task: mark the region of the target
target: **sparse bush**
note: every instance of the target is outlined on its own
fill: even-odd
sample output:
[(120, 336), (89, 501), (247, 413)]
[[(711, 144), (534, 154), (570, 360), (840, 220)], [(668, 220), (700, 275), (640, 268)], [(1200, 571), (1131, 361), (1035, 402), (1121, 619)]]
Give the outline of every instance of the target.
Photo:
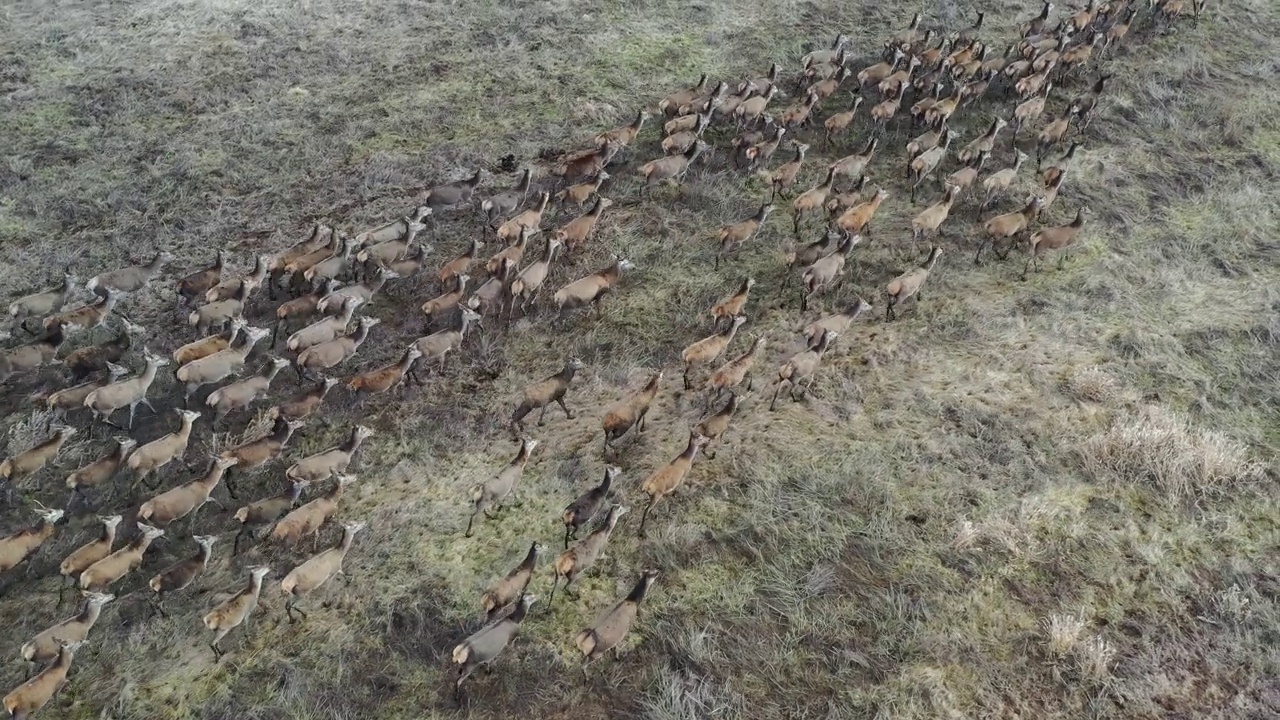
[(1175, 499), (1219, 494), (1232, 485), (1259, 480), (1262, 473), (1262, 465), (1250, 458), (1244, 445), (1216, 432), (1200, 432), (1175, 413), (1150, 406), (1140, 414), (1123, 416), (1110, 429), (1087, 440), (1080, 449), (1080, 456), (1085, 470), (1097, 481), (1117, 483), (1149, 483)]

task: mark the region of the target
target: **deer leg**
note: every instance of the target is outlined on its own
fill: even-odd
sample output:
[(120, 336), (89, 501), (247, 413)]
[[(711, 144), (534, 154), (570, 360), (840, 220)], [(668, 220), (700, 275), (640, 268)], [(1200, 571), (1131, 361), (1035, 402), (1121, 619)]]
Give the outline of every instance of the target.
[(642, 517), (638, 532), (640, 538), (646, 537), (645, 529), (647, 521), (647, 518), (656, 501), (655, 496), (651, 496), (649, 503), (646, 506), (642, 514)]

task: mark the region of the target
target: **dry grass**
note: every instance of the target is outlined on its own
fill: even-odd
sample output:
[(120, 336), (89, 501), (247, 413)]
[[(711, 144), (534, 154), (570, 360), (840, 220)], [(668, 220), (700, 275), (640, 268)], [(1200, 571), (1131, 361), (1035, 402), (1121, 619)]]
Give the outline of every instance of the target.
[(1186, 420), (1167, 410), (1158, 407), (1120, 416), (1110, 429), (1087, 440), (1079, 451), (1087, 472), (1100, 481), (1152, 484), (1164, 494), (1174, 499), (1189, 499), (1238, 490), (1240, 485), (1258, 481), (1263, 475), (1264, 466), (1251, 457), (1248, 449), (1243, 444), (1217, 432), (1197, 431)]
[(1246, 622), (1253, 613), (1253, 599), (1240, 585), (1234, 585), (1220, 592), (1213, 600), (1213, 609), (1218, 617), (1224, 622), (1240, 625)]
[(1069, 393), (1078, 400), (1102, 404), (1113, 403), (1122, 397), (1121, 391), (1118, 381), (1101, 368), (1090, 366), (1076, 371), (1069, 377), (1068, 386)]
[(1095, 683), (1101, 683), (1107, 681), (1111, 676), (1117, 653), (1116, 647), (1109, 641), (1099, 636), (1092, 636), (1075, 647), (1080, 672), (1086, 679)]
[(1078, 646), (1081, 634), (1087, 625), (1085, 619), (1077, 615), (1069, 613), (1055, 613), (1044, 619), (1042, 623), (1047, 637), (1046, 642), (1049, 653), (1056, 658), (1064, 658), (1070, 655)]
[[(1280, 713), (1275, 527), (1280, 505), (1273, 481), (1280, 442), (1280, 248), (1274, 237), (1280, 141), (1272, 79), (1280, 15), (1273, 3), (1247, 0), (1162, 36), (1143, 24), (1112, 62), (1116, 77), (1048, 224), (1065, 222), (1085, 203), (1093, 218), (1065, 266), (1018, 280), (1023, 260), (971, 265), (975, 202), (956, 207), (953, 234), (922, 300), (882, 323), (884, 283), (919, 260), (905, 243), (914, 214), (901, 176), (906, 127), (892, 127), (870, 172), (893, 191), (841, 287), (800, 316), (796, 281), (779, 262), (793, 244), (785, 211), (715, 274), (713, 229), (752, 214), (769, 188), (724, 166), (723, 152), (692, 172), (685, 188), (636, 203), (635, 165), (659, 153), (652, 123), (606, 190), (616, 201), (583, 256), (552, 274), (551, 289), (625, 255), (639, 266), (608, 301), (602, 320), (576, 318), (554, 331), (547, 312), (507, 329), (488, 324), (426, 388), (353, 408), (339, 387), (330, 416), (297, 432), (283, 461), (254, 475), (255, 495), (280, 492), (288, 463), (337, 443), (355, 421), (375, 427), (338, 518), (369, 520), (338, 581), (309, 597), (307, 623), (287, 625), (277, 579), (309, 553), (266, 545), (230, 557), (231, 510), (202, 509), (190, 532), (224, 534), (204, 579), (168, 601), (169, 618), (147, 609), (145, 578), (193, 549), (184, 528), (165, 536), (118, 592), (48, 716), (72, 718), (577, 718), (1004, 717), (1067, 718), (1267, 717)], [(284, 248), (319, 217), (356, 231), (407, 211), (422, 188), (485, 168), (485, 188), (510, 186), (500, 157), (535, 158), (631, 119), (635, 106), (692, 83), (701, 71), (729, 79), (795, 61), (845, 29), (861, 64), (914, 9), (885, 3), (601, 2), (472, 3), (202, 0), (76, 5), (23, 0), (4, 10), (0, 123), (8, 132), (0, 177), (0, 289), (6, 297), (29, 291), (70, 263), (84, 277), (171, 244), (179, 258), (165, 280), (208, 262), (214, 247), (230, 247), (234, 273), (245, 270), (254, 251)], [(657, 367), (669, 370), (644, 432), (619, 442), (620, 498), (632, 505), (605, 558), (576, 583), (581, 596), (535, 612), (490, 676), (478, 675), (463, 709), (450, 699), (448, 651), (477, 627), (479, 593), (536, 539), (558, 548), (562, 507), (603, 474), (598, 413)], [(696, 462), (686, 487), (658, 507), (645, 542), (635, 542), (640, 479), (681, 450), (701, 402), (679, 391), (678, 351), (710, 330), (706, 309), (747, 275), (758, 279), (735, 355), (759, 332), (771, 347), (718, 454)], [(574, 421), (551, 409), (515, 502), (466, 540), (467, 488), (498, 470), (515, 451), (504, 425), (520, 388), (556, 370), (570, 354), (588, 363), (567, 396)], [(7, 658), (31, 635), (73, 610), (53, 607), (58, 560), (97, 530), (87, 511), (73, 518), (23, 575), (0, 579)], [(828, 353), (811, 396), (768, 413), (768, 382), (799, 327), (859, 294), (878, 306)], [(650, 566), (662, 570), (620, 661), (603, 660), (583, 682), (571, 638)], [(395, 284), (367, 310), (383, 320), (344, 374), (394, 361), (421, 327), (412, 309), (437, 289), (420, 277)], [(260, 615), (225, 640), (230, 656), (215, 667), (198, 617), (255, 562), (271, 564)], [(166, 351), (189, 339), (166, 289), (126, 302), (129, 317), (153, 330), (147, 345)], [(25, 398), (65, 382), (53, 367), (5, 389), (7, 453), (38, 430)], [(458, 253), (477, 229), (469, 214), (446, 213), (430, 239), (438, 259)], [(156, 392), (160, 419), (140, 410), (140, 443), (168, 431), (181, 391), (164, 374)], [(26, 496), (50, 505), (63, 502), (70, 453), (32, 480)], [(211, 443), (206, 425), (187, 456), (160, 478), (167, 488), (198, 472)], [(1038, 2), (989, 7), (988, 30), (1002, 42)], [(967, 142), (1009, 104), (992, 99), (965, 111), (955, 124)], [(271, 420), (257, 409), (234, 420), (221, 445), (262, 432)], [(946, 2), (923, 22), (957, 28), (976, 7)], [(868, 131), (865, 117), (828, 155), (859, 149)], [(0, 510), (4, 531), (31, 521), (26, 508)], [(812, 156), (797, 187), (819, 183), (824, 158)], [(1008, 211), (1032, 185), (1027, 172), (996, 212)], [(102, 432), (76, 452), (96, 457), (110, 441)], [(0, 670), (0, 689), (21, 680), (17, 661)], [(1013, 153), (1002, 143), (988, 167), (1003, 167)], [(259, 300), (247, 315), (265, 319), (274, 307)], [(286, 373), (272, 396), (298, 391)], [(550, 589), (545, 567), (532, 590)], [(711, 131), (721, 149), (732, 133)]]
[(21, 452), (49, 438), (56, 425), (56, 418), (53, 411), (37, 410), (26, 413), (15, 413), (13, 419), (7, 427), (8, 440), (6, 446), (11, 449), (11, 453)]
[(664, 669), (660, 674), (653, 689), (648, 694), (643, 705), (643, 717), (647, 720), (695, 720), (699, 718), (714, 717), (730, 720), (745, 717), (741, 700), (727, 697), (713, 682), (690, 673)]

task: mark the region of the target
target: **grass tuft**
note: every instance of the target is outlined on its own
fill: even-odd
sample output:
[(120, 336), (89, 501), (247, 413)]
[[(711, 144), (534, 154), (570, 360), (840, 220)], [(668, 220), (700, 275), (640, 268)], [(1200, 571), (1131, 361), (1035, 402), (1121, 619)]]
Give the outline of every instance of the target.
[(728, 720), (745, 717), (740, 701), (726, 695), (722, 688), (717, 687), (715, 682), (691, 673), (664, 669), (643, 701), (643, 717), (647, 720), (696, 720), (709, 717), (724, 718)]
[(1088, 680), (1095, 683), (1103, 683), (1111, 678), (1117, 653), (1117, 649), (1114, 644), (1100, 636), (1092, 636), (1077, 645), (1075, 649), (1078, 666), (1081, 673)]
[(1086, 440), (1079, 451), (1084, 468), (1096, 481), (1153, 485), (1166, 496), (1176, 501), (1221, 494), (1261, 479), (1264, 465), (1252, 458), (1246, 446), (1218, 432), (1198, 430), (1177, 414), (1161, 408), (1149, 407), (1135, 414), (1128, 414), (1115, 421), (1110, 429)]
[(1235, 625), (1242, 625), (1254, 615), (1255, 609), (1250, 593), (1238, 584), (1233, 584), (1230, 588), (1220, 591), (1213, 599), (1213, 609), (1220, 620)]
[(1121, 398), (1121, 388), (1117, 380), (1098, 367), (1092, 366), (1077, 370), (1071, 376), (1068, 382), (1068, 388), (1071, 395), (1081, 401), (1102, 404), (1114, 403)]
[(1051, 656), (1056, 659), (1062, 659), (1071, 655), (1078, 647), (1081, 635), (1087, 624), (1083, 617), (1069, 613), (1055, 613), (1042, 620), (1042, 625), (1046, 636), (1046, 646)]

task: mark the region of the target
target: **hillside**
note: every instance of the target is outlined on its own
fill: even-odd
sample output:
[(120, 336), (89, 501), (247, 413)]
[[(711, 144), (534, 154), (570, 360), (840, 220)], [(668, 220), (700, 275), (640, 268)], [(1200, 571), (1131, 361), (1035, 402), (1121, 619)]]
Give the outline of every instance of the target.
[[(678, 189), (661, 185), (642, 198), (638, 167), (662, 154), (659, 100), (707, 75), (733, 84), (781, 64), (783, 91), (770, 113), (802, 100), (800, 58), (846, 33), (854, 72), (870, 65), (918, 7), (888, 3), (773, 3), (402, 1), (45, 3), (22, 0), (4, 10), (0, 59), (0, 292), (10, 299), (53, 284), (67, 265), (82, 279), (168, 251), (176, 257), (149, 289), (121, 301), (121, 313), (147, 329), (145, 346), (165, 355), (198, 336), (175, 307), (174, 282), (227, 249), (230, 274), (305, 237), (321, 221), (352, 235), (413, 211), (430, 187), (485, 172), (477, 200), (514, 185), (531, 164), (537, 191), (554, 189), (554, 159), (648, 108), (656, 114), (611, 167), (601, 194), (613, 200), (588, 246), (554, 266), (535, 313), (509, 325), (488, 317), (439, 375), (360, 404), (341, 386), (293, 437), (283, 458), (236, 482), (247, 491), (175, 524), (125, 580), (72, 665), (69, 683), (37, 718), (564, 718), (1259, 718), (1280, 715), (1280, 553), (1280, 264), (1274, 184), (1280, 164), (1280, 123), (1274, 114), (1280, 8), (1264, 0), (1221, 4), (1157, 29), (1144, 1), (1129, 36), (1103, 61), (1056, 84), (1037, 132), (1104, 71), (1112, 75), (1060, 194), (1033, 229), (1062, 225), (1089, 208), (1080, 241), (1023, 278), (1026, 248), (973, 262), (983, 220), (1018, 209), (1036, 188), (1034, 133), (1025, 128), (1016, 142), (1032, 156), (1005, 197), (980, 214), (981, 187), (956, 204), (937, 243), (945, 249), (921, 293), (886, 322), (885, 285), (928, 255), (911, 241), (911, 219), (943, 195), (929, 180), (913, 207), (906, 172), (912, 93), (881, 136), (867, 185), (891, 193), (850, 257), (843, 282), (800, 309), (800, 274), (783, 263), (795, 246), (789, 197), (740, 251), (716, 264), (715, 229), (751, 216), (771, 195), (768, 177), (733, 167), (733, 123), (714, 124), (704, 136), (712, 149)], [(306, 621), (287, 623), (279, 580), (312, 551), (265, 543), (232, 557), (236, 507), (284, 489), (286, 466), (340, 441), (357, 422), (373, 429), (335, 520), (366, 520), (338, 578), (305, 599)], [(679, 454), (703, 412), (703, 393), (683, 390), (681, 349), (713, 331), (708, 309), (752, 276), (756, 282), (729, 359), (763, 336), (767, 344), (726, 436), (696, 458), (684, 487), (651, 510), (645, 539), (637, 537), (647, 476)], [(121, 537), (132, 537), (139, 502), (124, 475), (80, 506), (27, 566), (0, 575), (0, 620), (5, 627), (0, 693), (23, 682), (22, 643), (75, 610), (59, 603), (59, 561), (98, 532), (97, 515), (122, 513)], [(395, 362), (425, 328), (419, 305), (440, 293), (434, 270), (483, 231), (476, 207), (439, 211), (422, 237), (433, 247), (421, 275), (395, 280), (361, 312), (381, 319), (356, 357), (328, 373), (340, 378)], [(547, 547), (530, 590), (540, 599), (491, 673), (472, 676), (460, 706), (453, 697), (451, 650), (480, 626), (479, 594), (521, 560), (533, 540)], [(607, 463), (621, 466), (616, 499), (629, 507), (602, 560), (548, 604), (564, 506), (602, 477)], [(465, 538), (472, 486), (500, 471), (518, 449), (508, 425), (522, 389), (578, 357), (584, 362), (560, 407), (526, 418), (527, 436), (539, 440), (512, 502)], [(65, 475), (106, 451), (120, 431), (90, 433), (83, 411), (66, 419), (81, 432), (0, 511), (0, 534), (31, 524), (36, 506), (66, 507)], [(769, 170), (791, 158), (794, 138), (811, 145), (793, 196), (822, 182), (828, 163), (865, 147), (879, 93), (871, 86), (851, 129), (824, 148), (821, 120), (849, 107), (852, 78), (773, 156)], [(769, 409), (777, 368), (800, 347), (799, 330), (860, 297), (872, 304), (822, 359), (811, 394)], [(203, 417), (185, 455), (157, 478), (166, 489), (202, 473), (210, 455), (270, 426), (263, 411), (305, 386), (286, 368), (264, 401), (214, 431)], [(644, 567), (661, 571), (624, 646), (582, 677), (574, 635), (628, 591)], [(5, 457), (46, 436), (51, 417), (29, 398), (68, 385), (66, 371), (50, 364), (4, 384)], [(932, 4), (920, 25), (954, 34), (988, 11), (979, 36), (1000, 55), (1041, 3)], [(270, 565), (258, 615), (226, 637), (218, 664), (199, 618), (258, 563)], [(600, 419), (606, 407), (660, 370), (666, 373), (643, 432), (633, 431), (602, 455)], [(623, 257), (635, 264), (601, 306), (556, 320), (552, 291)], [(193, 533), (219, 536), (206, 574), (155, 612), (146, 580), (194, 551)], [(959, 169), (954, 153), (1018, 104), (998, 83), (950, 123), (959, 134), (941, 174)], [(184, 391), (165, 367), (131, 435), (143, 444), (172, 430)], [(277, 303), (260, 292), (248, 304), (249, 323), (270, 328)], [(1012, 164), (1011, 130), (1004, 130), (982, 176)], [(554, 208), (525, 259), (578, 210)], [(65, 351), (114, 336), (116, 320), (67, 342)], [(248, 367), (291, 354), (281, 345), (256, 351)], [(340, 540), (334, 521), (320, 531), (320, 548)], [(815, 214), (800, 241), (822, 236)]]

